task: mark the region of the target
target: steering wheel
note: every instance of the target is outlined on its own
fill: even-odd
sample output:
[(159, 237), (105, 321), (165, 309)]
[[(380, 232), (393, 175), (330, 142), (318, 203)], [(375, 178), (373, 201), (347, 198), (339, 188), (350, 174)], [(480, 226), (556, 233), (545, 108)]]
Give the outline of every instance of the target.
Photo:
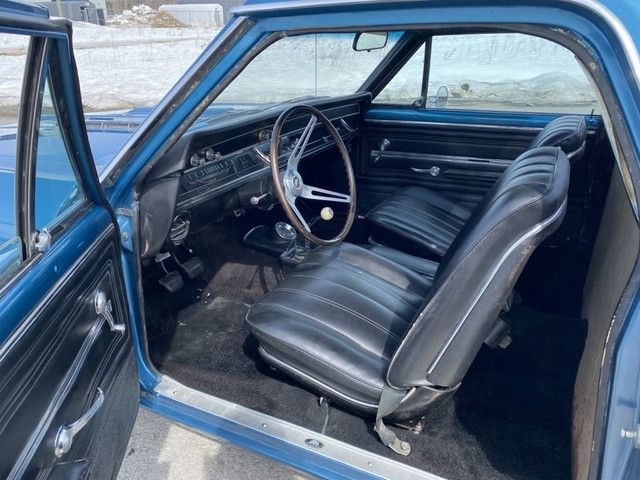
[[(279, 117), (274, 125), (271, 139), (270, 152), (270, 162), (275, 194), (289, 220), (301, 235), (317, 245), (328, 246), (342, 242), (347, 236), (355, 218), (355, 179), (348, 152), (339, 134), (327, 117), (314, 107), (303, 105), (295, 105), (284, 111)], [(306, 185), (298, 171), (298, 166), (316, 126), (318, 121), (326, 128), (335, 142), (343, 161), (347, 177), (349, 194), (342, 193)], [(309, 225), (296, 205), (298, 198), (350, 204), (346, 220), (342, 229), (334, 238), (328, 239), (319, 238), (311, 232)], [(282, 126), (290, 117), (304, 115), (310, 115), (310, 119), (296, 143), (292, 146), (284, 173), (280, 174), (278, 162), (278, 153), (280, 149)], [(330, 209), (324, 210), (329, 218), (333, 215)]]

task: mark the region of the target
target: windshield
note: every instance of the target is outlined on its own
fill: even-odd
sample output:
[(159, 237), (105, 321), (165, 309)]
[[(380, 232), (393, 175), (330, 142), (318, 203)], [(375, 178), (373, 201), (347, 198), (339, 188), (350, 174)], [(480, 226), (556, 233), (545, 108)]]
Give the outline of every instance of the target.
[(355, 33), (311, 34), (285, 38), (276, 42), (260, 53), (232, 82), (213, 103), (235, 103), (269, 105), (277, 103), (301, 101), (309, 98), (346, 95), (356, 92), (366, 79), (380, 63), (401, 36), (402, 32), (396, 32), (389, 35), (389, 40), (384, 48), (367, 51), (355, 51), (352, 47)]

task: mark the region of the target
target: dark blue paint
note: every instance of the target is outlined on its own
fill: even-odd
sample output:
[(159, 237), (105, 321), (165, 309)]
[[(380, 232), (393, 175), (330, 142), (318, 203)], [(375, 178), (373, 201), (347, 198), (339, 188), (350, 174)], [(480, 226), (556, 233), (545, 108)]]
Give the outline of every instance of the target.
[(49, 13), (47, 9), (39, 5), (13, 1), (14, 0), (4, 0), (3, 4), (0, 4), (0, 14), (9, 14), (13, 15), (18, 14), (27, 18), (38, 19), (45, 19), (49, 17)]
[(96, 206), (92, 209), (56, 240), (49, 251), (28, 268), (11, 286), (11, 294), (0, 295), (0, 345), (4, 344), (11, 334), (29, 314), (40, 300), (42, 296), (54, 286), (77, 260), (111, 223), (111, 218), (105, 209)]

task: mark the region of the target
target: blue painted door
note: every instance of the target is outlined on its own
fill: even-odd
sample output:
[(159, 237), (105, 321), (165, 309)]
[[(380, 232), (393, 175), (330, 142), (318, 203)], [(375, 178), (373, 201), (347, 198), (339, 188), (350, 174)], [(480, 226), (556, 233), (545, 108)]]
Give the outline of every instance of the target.
[(12, 35), (28, 46), (23, 63), (22, 87), (18, 91), (17, 126), (7, 127), (0, 139), (14, 148), (4, 149), (0, 174), (2, 181), (2, 214), (0, 244), (0, 452), (0, 478), (115, 478), (138, 410), (139, 385), (120, 259), (120, 237), (114, 214), (103, 196), (88, 146), (74, 62), (70, 42), (70, 22), (50, 19), (36, 7), (0, 6), (0, 35)]

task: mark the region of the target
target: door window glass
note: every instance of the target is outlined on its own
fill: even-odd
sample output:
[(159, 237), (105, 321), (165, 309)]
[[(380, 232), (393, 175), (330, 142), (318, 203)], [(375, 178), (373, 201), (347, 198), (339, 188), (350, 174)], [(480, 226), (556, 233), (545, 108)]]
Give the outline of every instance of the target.
[(425, 49), (424, 44), (400, 70), (394, 77), (376, 97), (374, 101), (379, 103), (405, 104), (409, 105), (417, 103), (416, 107), (421, 105), (421, 101), (424, 67)]
[(562, 46), (545, 39), (528, 35), (515, 34), (485, 34), (438, 36), (433, 37), (430, 64), (427, 100), (434, 98), (439, 86), (446, 85), (450, 93), (447, 109), (456, 109), (587, 114), (600, 111), (594, 92), (580, 64), (572, 53)]
[(84, 202), (85, 198), (84, 194), (78, 183), (76, 173), (72, 167), (72, 163), (61, 130), (60, 121), (54, 104), (49, 81), (47, 80), (45, 84), (38, 136), (38, 145), (36, 163), (35, 204), (35, 229), (42, 230), (45, 226), (49, 228), (72, 212), (76, 207)]
[(22, 243), (16, 232), (16, 214), (15, 203), (16, 181), (15, 177), (17, 125), (25, 68), (26, 54), (29, 36), (0, 33), (0, 54), (2, 61), (3, 80), (0, 84), (0, 284), (23, 261)]

